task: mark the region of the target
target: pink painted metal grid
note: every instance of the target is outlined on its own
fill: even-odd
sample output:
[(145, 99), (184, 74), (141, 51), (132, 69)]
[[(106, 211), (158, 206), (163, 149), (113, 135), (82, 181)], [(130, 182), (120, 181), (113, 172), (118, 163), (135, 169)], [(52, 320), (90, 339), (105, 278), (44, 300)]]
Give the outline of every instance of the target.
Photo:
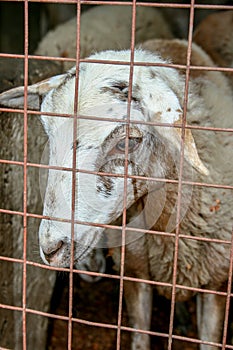
[[(48, 0), (17, 0), (24, 3), (24, 55), (0, 53), (1, 58), (19, 58), (24, 59), (24, 76), (25, 100), (23, 109), (0, 108), (0, 112), (22, 113), (24, 117), (24, 156), (23, 161), (0, 159), (0, 163), (22, 166), (24, 177), (23, 200), (23, 211), (16, 211), (0, 208), (0, 213), (22, 216), (24, 236), (23, 245), (23, 259), (0, 256), (0, 260), (23, 265), (22, 307), (12, 305), (0, 304), (0, 308), (21, 312), (23, 321), (22, 325), (23, 343), (23, 350), (27, 350), (27, 328), (26, 324), (27, 314), (33, 314), (51, 318), (63, 320), (68, 322), (68, 340), (67, 349), (72, 349), (72, 324), (76, 323), (116, 330), (117, 336), (115, 345), (117, 350), (121, 349), (121, 335), (122, 331), (145, 333), (155, 336), (168, 338), (168, 350), (172, 350), (172, 343), (175, 339), (192, 343), (201, 344), (200, 340), (189, 337), (180, 336), (173, 333), (176, 296), (176, 289), (180, 288), (202, 293), (209, 293), (222, 295), (226, 297), (226, 307), (222, 343), (217, 345), (222, 349), (233, 349), (232, 345), (226, 345), (228, 321), (230, 309), (230, 299), (233, 295), (231, 291), (233, 258), (233, 239), (229, 241), (202, 237), (192, 237), (180, 233), (180, 221), (182, 201), (181, 196), (182, 185), (218, 188), (233, 190), (233, 186), (218, 184), (193, 182), (182, 179), (183, 171), (185, 129), (209, 130), (211, 132), (233, 132), (233, 129), (186, 125), (186, 117), (190, 70), (233, 72), (233, 68), (197, 66), (192, 66), (190, 62), (191, 54), (192, 36), (194, 24), (194, 13), (196, 9), (232, 10), (232, 6), (222, 5), (196, 4), (195, 0), (191, 0), (189, 4), (184, 4), (140, 2), (135, 0), (126, 2), (116, 1), (102, 1), (66, 0), (66, 4), (77, 4), (77, 46), (76, 59), (56, 57), (29, 55), (28, 50), (29, 33), (28, 26), (28, 8), (29, 2), (37, 2), (46, 3)], [(125, 159), (125, 175), (99, 172), (92, 172), (76, 168), (76, 147), (73, 148), (73, 167), (69, 168), (32, 163), (28, 161), (28, 114), (37, 115), (41, 113), (27, 109), (28, 63), (30, 59), (73, 62), (76, 66), (76, 90), (74, 115), (59, 115), (73, 119), (73, 141), (75, 142), (77, 134), (77, 120), (82, 118), (98, 121), (102, 119), (94, 116), (78, 116), (77, 110), (78, 90), (78, 69), (80, 62), (89, 62), (106, 64), (108, 63), (120, 65), (130, 64), (129, 91), (129, 107), (130, 105), (134, 67), (140, 65), (154, 65), (134, 61), (136, 10), (137, 6), (153, 7), (188, 8), (190, 12), (187, 57), (187, 65), (173, 64), (155, 64), (155, 66), (167, 66), (179, 69), (186, 69), (185, 82), (184, 111), (182, 124), (175, 127), (181, 127), (182, 133), (179, 180), (155, 178), (147, 178), (138, 176), (128, 175), (128, 145), (126, 146)], [(125, 276), (124, 272), (125, 256), (125, 243), (126, 233), (131, 230), (126, 225), (126, 191), (128, 178), (143, 179), (177, 184), (179, 190), (178, 194), (177, 221), (176, 231), (172, 233), (150, 230), (134, 229), (134, 231), (155, 235), (164, 235), (175, 238), (175, 247), (172, 283), (163, 283), (159, 281), (146, 280)], [(74, 226), (77, 222), (83, 225), (117, 229), (122, 231), (121, 266), (120, 275), (84, 271), (87, 275), (104, 277), (119, 280), (119, 304), (117, 325), (95, 322), (73, 317), (72, 311), (73, 307), (73, 273), (82, 272), (74, 268)], [(132, 6), (131, 53), (131, 62), (107, 61), (102, 62), (97, 60), (80, 58), (80, 21), (81, 7), (83, 5), (128, 5)], [(192, 239), (207, 242), (213, 242), (221, 244), (227, 244), (231, 246), (231, 251), (227, 292), (222, 292), (184, 286), (176, 283), (177, 276), (178, 244), (180, 238)], [(125, 186), (123, 218), (121, 227), (112, 225), (100, 224), (89, 222), (80, 222), (75, 219), (75, 188), (77, 172), (81, 172), (114, 177), (123, 177)], [(143, 282), (150, 285), (171, 287), (172, 291), (170, 321), (168, 334), (153, 331), (137, 330), (122, 325), (122, 316), (124, 281)], [(72, 172), (72, 215), (70, 220), (45, 216), (28, 212), (27, 207), (27, 173), (29, 167), (59, 170)], [(72, 239), (70, 268), (55, 268), (31, 261), (27, 259), (27, 244), (28, 218), (44, 219), (70, 222), (72, 229), (71, 233)], [(26, 300), (27, 276), (26, 270), (27, 266), (36, 266), (44, 269), (69, 272), (69, 312), (67, 317), (28, 308)], [(130, 121), (130, 107), (128, 113), (127, 120), (129, 133), (129, 123), (174, 127), (170, 124), (135, 121)], [(56, 0), (48, 2), (60, 3), (64, 3), (64, 0)], [(112, 118), (108, 121), (121, 122), (121, 120)], [(54, 114), (54, 118), (60, 117)], [(9, 0), (1, 0), (6, 2)]]

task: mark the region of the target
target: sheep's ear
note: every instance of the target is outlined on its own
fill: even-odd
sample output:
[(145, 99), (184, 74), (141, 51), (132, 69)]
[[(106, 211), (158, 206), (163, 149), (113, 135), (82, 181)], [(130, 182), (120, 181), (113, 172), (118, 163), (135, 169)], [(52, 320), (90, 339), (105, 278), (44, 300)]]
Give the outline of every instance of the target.
[[(198, 154), (195, 142), (190, 129), (185, 129), (184, 150), (184, 156), (187, 161), (197, 170), (202, 174), (204, 175), (208, 175), (209, 173), (208, 169), (205, 167), (200, 158)], [(180, 144), (182, 135), (182, 129), (180, 128), (174, 128), (174, 135), (175, 133), (180, 148)]]
[[(153, 119), (162, 123), (168, 123), (172, 125), (169, 127), (156, 127), (157, 132), (166, 139), (167, 139), (174, 149), (180, 151), (182, 134), (182, 127), (181, 129), (182, 121), (182, 112), (180, 108), (173, 110), (173, 114), (170, 106), (167, 110), (167, 113), (160, 112), (155, 113)], [(186, 128), (185, 130), (184, 147), (184, 156), (186, 160), (190, 164), (199, 172), (204, 175), (208, 175), (209, 173), (207, 169), (202, 162), (199, 156), (194, 139), (192, 135), (191, 130)], [(169, 112), (169, 118), (167, 114)], [(179, 125), (179, 128), (175, 127)]]
[[(198, 154), (194, 139), (192, 135), (191, 130), (187, 129), (185, 129), (184, 148), (184, 156), (187, 162), (193, 166), (197, 171), (204, 175), (208, 175), (209, 174), (208, 170), (204, 165), (201, 160)], [(181, 126), (181, 120), (174, 122), (173, 126), (167, 127), (156, 127), (156, 129), (165, 139), (169, 140), (169, 144), (170, 143), (172, 148), (176, 150), (180, 151), (181, 146), (182, 130), (180, 126), (179, 128), (175, 127), (176, 125), (180, 125)]]
[[(55, 76), (35, 84), (28, 86), (27, 95), (27, 108), (33, 110), (40, 111), (40, 106), (44, 96), (51, 90), (61, 85), (64, 81), (66, 77), (66, 74)], [(7, 107), (23, 109), (24, 107), (24, 100), (25, 90), (24, 85), (7, 91), (0, 94), (0, 105)]]
[[(145, 105), (147, 105), (150, 116), (150, 120), (156, 122), (172, 125), (168, 127), (162, 126), (155, 127), (158, 133), (166, 139), (174, 150), (180, 151), (182, 134), (182, 128), (177, 126), (182, 126), (183, 115), (179, 100), (176, 94), (170, 89), (166, 89), (166, 93), (157, 90), (155, 95), (154, 91), (154, 86), (152, 85), (150, 89), (153, 93), (150, 93), (150, 95), (146, 96)], [(198, 154), (194, 139), (192, 135), (191, 130), (186, 128), (185, 130), (184, 147), (184, 156), (187, 162), (192, 165), (195, 169), (201, 173), (201, 174), (208, 175), (209, 172), (202, 162)]]

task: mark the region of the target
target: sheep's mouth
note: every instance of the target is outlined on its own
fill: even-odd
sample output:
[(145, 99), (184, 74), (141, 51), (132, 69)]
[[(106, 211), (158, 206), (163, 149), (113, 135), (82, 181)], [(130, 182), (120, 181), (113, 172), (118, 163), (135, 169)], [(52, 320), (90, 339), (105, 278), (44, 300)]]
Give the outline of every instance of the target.
[[(57, 250), (53, 252), (53, 253), (49, 258), (49, 265), (55, 267), (69, 267), (70, 261), (70, 249), (68, 245), (64, 242), (62, 242), (62, 243)], [(47, 261), (47, 258), (46, 259)]]
[(73, 264), (74, 266), (79, 262), (85, 259), (85, 257), (89, 254), (92, 249), (92, 245), (88, 245), (87, 247), (80, 255), (76, 256), (77, 252), (76, 251), (76, 245), (75, 243), (72, 250), (72, 248), (71, 244), (69, 244), (63, 243), (55, 253), (54, 251), (53, 256), (48, 257), (50, 258), (49, 265), (55, 267), (60, 267), (69, 268), (72, 256), (74, 257), (73, 260)]

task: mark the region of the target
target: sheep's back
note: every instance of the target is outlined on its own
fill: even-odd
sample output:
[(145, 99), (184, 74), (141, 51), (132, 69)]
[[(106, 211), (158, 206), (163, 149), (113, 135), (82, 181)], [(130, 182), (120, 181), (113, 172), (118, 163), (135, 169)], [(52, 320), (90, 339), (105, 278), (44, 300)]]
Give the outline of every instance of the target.
[[(111, 49), (115, 50), (126, 49), (130, 48), (131, 40), (132, 10), (132, 6), (109, 6), (97, 6), (83, 13), (81, 17), (80, 48), (80, 54), (81, 58), (86, 57), (95, 52)], [(77, 22), (76, 17), (60, 25), (54, 30), (50, 31), (43, 39), (40, 43), (35, 53), (39, 55), (76, 58), (76, 44)], [(136, 44), (152, 38), (173, 38), (168, 25), (159, 10), (151, 8), (137, 7), (136, 26)], [(65, 70), (73, 66), (75, 62), (67, 62), (63, 65)]]

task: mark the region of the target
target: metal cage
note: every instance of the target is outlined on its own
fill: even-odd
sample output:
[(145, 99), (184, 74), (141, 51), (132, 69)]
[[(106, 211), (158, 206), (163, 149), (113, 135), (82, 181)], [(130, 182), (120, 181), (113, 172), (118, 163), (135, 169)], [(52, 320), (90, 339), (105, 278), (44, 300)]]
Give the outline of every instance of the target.
[[(116, 5), (131, 6), (132, 11), (130, 76), (129, 81), (132, 89), (134, 60), (135, 38), (135, 26), (138, 6), (161, 8), (187, 9), (189, 11), (188, 46), (186, 65), (169, 63), (167, 66), (185, 70), (184, 119), (181, 126), (182, 132), (188, 128), (202, 131), (217, 132), (233, 132), (233, 129), (205, 127), (199, 125), (193, 126), (185, 125), (190, 70), (209, 71), (233, 72), (232, 67), (218, 67), (192, 66), (190, 62), (192, 49), (192, 37), (195, 13), (200, 9), (217, 10), (232, 10), (232, 5), (214, 4), (210, 1), (205, 4), (190, 0), (190, 4), (184, 3), (125, 1), (97, 1), (75, 0), (64, 1), (68, 5), (75, 5), (77, 20), (77, 47), (76, 58), (39, 56), (29, 53), (30, 28), (29, 24), (30, 18), (29, 5), (37, 1), (21, 0), (24, 11), (24, 50), (23, 54), (9, 53), (0, 53), (0, 58), (7, 60), (14, 65), (14, 60), (20, 59), (23, 63), (22, 69), (25, 92), (24, 109), (19, 109), (0, 107), (0, 113), (9, 113), (9, 118), (16, 113), (21, 116), (21, 123), (23, 132), (22, 159), (7, 159), (3, 157), (0, 162), (3, 172), (3, 177), (6, 178), (10, 168), (13, 175), (16, 168), (17, 169), (15, 181), (23, 183), (21, 190), (21, 197), (23, 204), (21, 210), (14, 210), (14, 205), (7, 206), (7, 199), (0, 208), (1, 218), (10, 218), (12, 230), (14, 230), (14, 218), (16, 217), (21, 220), (22, 233), (18, 233), (23, 244), (21, 257), (0, 249), (1, 275), (8, 279), (4, 290), (4, 280), (2, 286), (2, 296), (0, 306), (2, 320), (6, 317), (1, 330), (0, 349), (31, 349), (28, 340), (31, 317), (43, 319), (50, 323), (54, 320), (60, 320), (64, 326), (63, 331), (65, 335), (61, 335), (65, 340), (67, 349), (78, 348), (78, 344), (74, 345), (74, 329), (78, 324), (79, 328), (85, 325), (91, 334), (93, 327), (99, 331), (104, 330), (103, 337), (110, 331), (114, 333), (114, 342), (107, 349), (119, 349), (125, 346), (128, 348), (129, 334), (136, 331), (123, 322), (123, 293), (125, 281), (143, 282), (147, 284), (158, 286), (165, 284), (159, 281), (142, 280), (124, 275), (125, 254), (125, 241), (127, 233), (126, 198), (124, 207), (121, 226), (99, 224), (105, 228), (114, 228), (120, 230), (122, 234), (121, 261), (121, 269), (120, 274), (91, 272), (78, 270), (73, 267), (73, 254), (74, 244), (73, 239), (70, 268), (55, 268), (29, 258), (28, 250), (35, 249), (29, 245), (30, 229), (35, 223), (45, 217), (40, 213), (31, 212), (28, 201), (31, 194), (28, 190), (28, 179), (31, 169), (37, 170), (50, 168), (61, 171), (70, 171), (72, 175), (72, 215), (69, 221), (72, 225), (71, 237), (74, 237), (74, 229), (75, 219), (74, 212), (76, 192), (75, 187), (77, 168), (75, 147), (73, 151), (73, 168), (52, 167), (33, 160), (31, 156), (32, 145), (28, 145), (28, 134), (30, 130), (29, 114), (34, 118), (38, 118), (39, 112), (27, 110), (27, 87), (29, 83), (29, 65), (32, 60), (64, 62), (72, 62), (78, 69), (80, 62), (97, 62), (92, 60), (80, 58), (80, 16), (83, 5), (89, 6), (94, 5), (98, 6), (104, 4), (109, 6)], [(114, 323), (98, 321), (98, 316), (94, 321), (74, 316), (74, 309), (76, 302), (74, 298), (74, 280), (79, 272), (92, 276), (100, 276), (119, 285), (119, 289), (112, 291), (117, 303), (117, 318)], [(45, 310), (36, 309), (36, 305), (30, 305), (30, 293), (27, 292), (28, 286), (27, 279), (29, 268), (34, 275), (39, 271), (46, 271), (46, 275), (53, 271), (66, 272), (68, 276), (66, 296), (68, 301), (68, 314), (64, 315), (57, 314), (54, 308)], [(172, 298), (167, 307), (170, 311), (170, 316), (166, 317), (167, 327), (167, 332), (154, 330), (148, 331), (137, 329), (137, 333), (149, 333), (154, 339), (165, 339), (166, 349), (170, 350), (174, 348), (174, 340), (180, 346), (194, 349), (202, 342), (195, 336), (185, 336), (174, 331), (174, 319), (177, 288), (189, 288), (176, 283), (179, 239), (190, 237), (180, 234), (178, 225), (174, 233), (163, 232), (169, 237), (173, 237), (175, 241), (175, 248), (172, 284), (166, 285), (172, 289)], [(233, 245), (231, 241), (215, 240), (218, 244), (227, 244), (231, 246), (231, 252), (228, 281), (225, 292), (201, 289), (191, 289), (196, 292), (205, 293), (217, 293), (225, 296), (226, 306), (222, 343), (218, 345), (219, 349), (233, 349), (227, 340), (229, 325), (232, 277)], [(177, 222), (180, 222), (182, 201), (181, 196), (182, 185), (199, 186), (224, 189), (232, 192), (233, 187), (218, 183), (200, 183), (182, 179), (183, 153), (180, 162), (180, 175), (179, 180), (170, 180), (171, 183), (176, 183), (179, 189), (177, 212)], [(21, 339), (19, 344), (12, 346), (10, 341), (6, 341), (3, 335), (6, 328), (8, 333), (13, 332), (15, 325), (8, 328), (8, 312), (18, 325), (16, 339)], [(8, 297), (9, 289), (9, 284), (16, 285), (13, 281), (14, 276), (12, 270), (17, 274), (18, 301), (21, 297), (21, 303), (15, 303)], [(82, 117), (77, 115), (77, 102), (73, 116), (66, 115), (67, 118), (72, 118), (74, 127), (74, 141), (77, 133), (77, 120)], [(87, 349), (103, 349), (93, 340), (88, 339)], [(137, 232), (148, 232), (145, 234), (161, 235), (161, 232), (137, 228)], [(9, 138), (4, 141), (12, 143), (14, 147), (18, 147), (17, 141)], [(191, 239), (198, 239), (206, 242), (214, 239), (197, 237)], [(106, 61), (100, 63), (123, 64), (118, 61)], [(6, 197), (10, 184), (5, 181), (7, 189), (3, 191)], [(212, 211), (218, 210), (219, 202), (215, 202)], [(123, 177), (127, 183), (127, 161), (125, 165), (126, 173)], [(53, 4), (63, 4), (63, 0), (56, 0)], [(152, 341), (153, 350), (159, 348)], [(93, 116), (89, 116), (91, 120), (100, 120)], [(110, 173), (105, 173), (105, 176), (117, 176)], [(47, 0), (41, 0), (37, 3), (47, 3)], [(98, 305), (101, 311), (106, 305)], [(49, 348), (54, 348), (51, 339)], [(45, 294), (50, 286), (45, 286)], [(44, 295), (38, 295), (38, 299), (42, 299)], [(76, 85), (78, 88), (78, 74)], [(34, 254), (39, 256), (38, 250)], [(5, 228), (3, 219), (3, 232)], [(83, 334), (88, 335), (88, 330)], [(61, 278), (62, 283), (66, 279)], [(61, 325), (58, 330), (62, 331)], [(7, 171), (3, 166), (8, 167)], [(14, 338), (13, 334), (9, 339)], [(82, 223), (88, 225), (92, 223)]]

